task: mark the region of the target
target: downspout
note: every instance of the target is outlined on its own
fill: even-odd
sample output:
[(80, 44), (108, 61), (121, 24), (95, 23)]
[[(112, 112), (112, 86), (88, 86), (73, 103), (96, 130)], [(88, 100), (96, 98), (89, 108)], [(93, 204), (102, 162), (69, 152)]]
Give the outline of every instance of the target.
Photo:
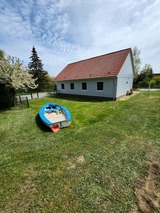
[(115, 77), (112, 78), (113, 82), (113, 100), (116, 100), (116, 84)]

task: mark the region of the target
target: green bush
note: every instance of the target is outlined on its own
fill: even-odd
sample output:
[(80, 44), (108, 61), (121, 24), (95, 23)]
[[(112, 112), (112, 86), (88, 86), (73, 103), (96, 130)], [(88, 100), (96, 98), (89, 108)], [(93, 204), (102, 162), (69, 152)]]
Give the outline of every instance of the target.
[(13, 106), (14, 106), (15, 100), (15, 92), (14, 88), (10, 87), (10, 85), (6, 84), (0, 84), (0, 109), (4, 109), (9, 108)]

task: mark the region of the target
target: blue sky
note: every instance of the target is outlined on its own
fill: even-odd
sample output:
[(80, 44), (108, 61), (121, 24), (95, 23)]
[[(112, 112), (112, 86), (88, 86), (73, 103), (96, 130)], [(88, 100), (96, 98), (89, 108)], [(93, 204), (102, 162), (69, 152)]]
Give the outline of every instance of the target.
[(30, 62), (31, 50), (34, 45), (45, 68), (51, 76), (55, 76), (69, 63), (118, 50), (136, 46), (141, 52), (140, 57), (142, 60), (142, 69), (145, 64), (151, 64), (154, 72), (160, 72), (160, 15), (159, 11), (160, 5), (160, 0), (73, 0), (0, 0), (0, 49), (4, 50), (7, 55), (18, 56), (26, 66)]

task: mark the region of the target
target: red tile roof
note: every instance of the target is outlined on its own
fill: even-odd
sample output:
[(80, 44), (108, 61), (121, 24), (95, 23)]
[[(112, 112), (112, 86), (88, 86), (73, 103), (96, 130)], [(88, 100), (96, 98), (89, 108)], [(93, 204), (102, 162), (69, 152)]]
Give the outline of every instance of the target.
[(99, 56), (80, 61), (73, 63), (69, 64), (55, 77), (55, 81), (73, 80), (84, 79), (98, 78), (105, 77), (114, 77), (118, 75), (122, 66), (131, 50), (131, 48), (127, 48), (129, 49), (126, 49), (114, 52)]

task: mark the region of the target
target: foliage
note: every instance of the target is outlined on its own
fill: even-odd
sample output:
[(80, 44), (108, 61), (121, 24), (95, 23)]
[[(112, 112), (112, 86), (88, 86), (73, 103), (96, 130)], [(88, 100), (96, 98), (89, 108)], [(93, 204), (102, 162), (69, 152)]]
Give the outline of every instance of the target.
[(15, 95), (16, 90), (27, 87), (34, 89), (38, 86), (35, 83), (35, 79), (33, 79), (31, 74), (29, 74), (28, 69), (24, 67), (23, 66), (22, 62), (16, 57), (10, 56), (4, 56), (4, 52), (2, 50), (0, 53), (1, 58), (0, 59), (0, 80), (1, 96), (0, 100), (1, 104), (1, 107), (4, 106), (8, 107), (10, 105), (14, 105), (14, 101)]
[(5, 84), (0, 83), (0, 109), (11, 108), (9, 107), (14, 106), (15, 98), (15, 89), (12, 87), (9, 86), (11, 85), (7, 83)]
[(54, 77), (53, 77), (49, 75), (48, 76), (48, 83), (47, 88), (52, 91), (55, 91), (55, 86)]
[[(1, 198), (0, 207), (2, 212), (91, 212), (114, 212), (118, 213), (127, 212), (134, 212), (130, 210), (136, 209), (137, 203), (135, 196), (135, 186), (139, 185), (139, 181), (143, 179), (148, 170), (147, 162), (151, 162), (150, 155), (154, 155), (155, 162), (159, 162), (160, 154), (160, 140), (159, 136), (160, 124), (160, 115), (159, 111), (160, 105), (160, 97), (158, 92), (146, 92), (132, 96), (126, 101), (117, 101), (113, 102), (107, 101), (89, 101), (86, 99), (62, 99), (54, 97), (50, 98), (35, 99), (30, 101), (30, 108), (23, 110), (23, 113), (19, 111), (1, 111), (0, 116), (0, 131), (1, 169), (0, 178)], [(70, 110), (72, 117), (72, 125), (54, 134), (42, 123), (37, 115), (40, 107), (47, 102), (54, 102), (65, 106)]]
[(5, 54), (3, 50), (0, 50), (0, 59), (4, 59), (5, 58)]
[(140, 56), (140, 52), (141, 54), (140, 49), (139, 51), (137, 47), (134, 47), (132, 53), (133, 51), (133, 57), (134, 71), (136, 76), (139, 74), (140, 70), (141, 61)]
[(9, 56), (5, 59), (1, 59), (0, 62), (0, 83), (9, 83), (11, 87), (15, 89), (16, 90), (21, 88), (28, 87), (34, 89), (38, 86), (35, 83), (35, 79), (33, 79), (31, 74), (29, 74), (28, 69), (23, 67), (23, 65), (21, 61), (16, 57)]
[(140, 49), (139, 51), (137, 47), (134, 47), (132, 53), (133, 51), (133, 59), (135, 75), (134, 80), (134, 84), (135, 88), (137, 86), (144, 87), (142, 86), (146, 87), (146, 86), (150, 87), (159, 86), (160, 84), (160, 77), (158, 76), (154, 76), (153, 78), (153, 70), (150, 64), (145, 64), (144, 68), (141, 70), (140, 71), (141, 60), (139, 56), (140, 54)]
[(154, 79), (150, 79), (152, 80), (149, 80), (149, 87), (152, 87), (150, 86), (154, 87), (156, 85), (156, 81)]
[[(50, 92), (54, 91), (55, 83), (54, 82), (54, 78), (47, 73), (46, 78), (45, 82), (44, 80), (43, 91), (50, 91)], [(42, 92), (42, 89), (41, 90)]]
[(160, 76), (155, 76), (151, 79), (155, 81), (156, 85), (159, 85), (160, 87)]
[(149, 64), (145, 64), (145, 65), (141, 73), (141, 75), (148, 79), (148, 80), (152, 79), (153, 75), (153, 71), (151, 65)]
[(39, 91), (45, 89), (46, 89), (46, 87), (48, 83), (48, 75), (47, 71), (44, 70), (43, 67), (42, 61), (40, 59), (34, 46), (33, 45), (32, 51), (31, 58), (30, 56), (31, 61), (28, 65), (29, 69), (29, 74), (30, 72), (33, 76), (33, 77), (37, 79), (36, 82), (38, 85), (37, 90)]
[(143, 69), (139, 75), (134, 79), (134, 83), (137, 84), (141, 85), (145, 84), (149, 85), (151, 84), (155, 84), (153, 83), (155, 82), (151, 81), (153, 76), (153, 71), (151, 65), (147, 64), (146, 63)]

